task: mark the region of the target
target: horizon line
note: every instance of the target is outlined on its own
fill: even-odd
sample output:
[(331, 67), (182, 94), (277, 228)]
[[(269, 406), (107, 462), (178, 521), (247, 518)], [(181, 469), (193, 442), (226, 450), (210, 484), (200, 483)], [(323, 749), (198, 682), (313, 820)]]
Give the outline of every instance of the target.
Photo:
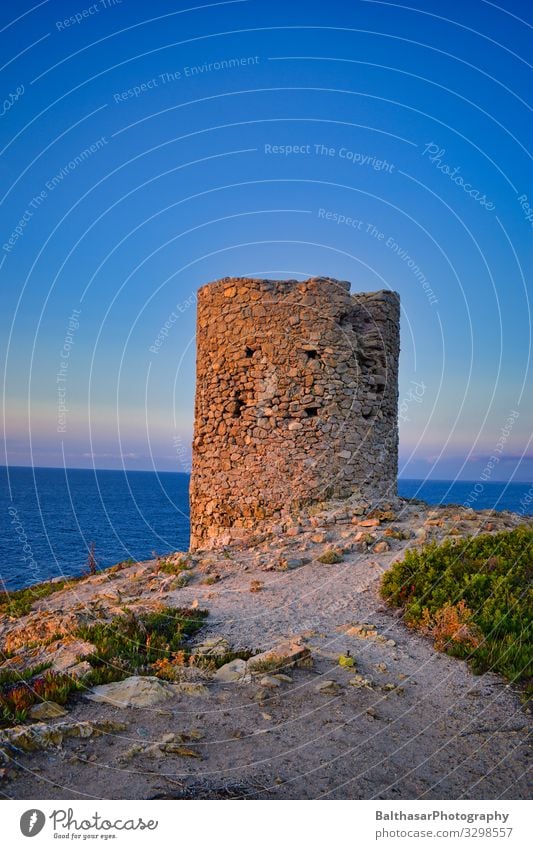
[[(175, 470), (143, 469), (111, 468), (84, 467), (24, 465), (5, 464), (0, 464), (0, 469), (29, 469), (73, 471), (106, 472), (120, 472), (130, 474), (173, 474), (191, 476), (191, 472), (186, 472)], [(480, 479), (444, 478), (425, 478), (407, 477), (399, 475), (397, 481), (410, 481), (440, 483), (478, 483)], [(533, 485), (533, 481), (529, 480), (525, 481), (504, 479), (498, 479), (489, 481), (483, 481), (483, 485), (500, 484), (510, 484)]]

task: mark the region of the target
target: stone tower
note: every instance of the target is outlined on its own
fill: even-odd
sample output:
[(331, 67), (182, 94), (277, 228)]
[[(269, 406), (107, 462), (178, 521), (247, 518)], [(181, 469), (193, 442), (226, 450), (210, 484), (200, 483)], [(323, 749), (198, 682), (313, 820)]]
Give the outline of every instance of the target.
[(329, 498), (353, 498), (368, 506), (396, 496), (398, 431), (397, 421), (399, 336), (399, 296), (390, 290), (351, 295), (349, 282), (317, 277), (306, 281), (227, 278), (205, 285), (198, 292), (197, 337), (197, 377), (191, 487), (191, 549), (204, 548), (237, 538), (266, 519), (275, 520), (292, 509)]

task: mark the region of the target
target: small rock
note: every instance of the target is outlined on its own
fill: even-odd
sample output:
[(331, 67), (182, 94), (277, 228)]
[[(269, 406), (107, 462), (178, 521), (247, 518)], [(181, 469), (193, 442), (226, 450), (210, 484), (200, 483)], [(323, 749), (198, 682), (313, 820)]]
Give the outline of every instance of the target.
[(322, 694), (329, 695), (333, 695), (337, 694), (340, 690), (340, 686), (336, 681), (330, 680), (324, 680), (319, 683), (315, 688), (315, 692)]
[(372, 689), (372, 683), (371, 679), (365, 677), (357, 673), (348, 683), (352, 686), (359, 688), (367, 688)]
[(79, 679), (83, 678), (91, 672), (93, 668), (88, 661), (80, 661), (80, 662), (68, 668), (68, 672), (69, 676)]
[(369, 518), (371, 519), (366, 519), (358, 522), (359, 526), (367, 528), (368, 527), (378, 527), (380, 524), (380, 519), (378, 518)]
[(277, 688), (281, 686), (281, 682), (278, 677), (270, 676), (266, 675), (261, 678), (259, 682), (260, 686), (265, 687), (270, 689)]
[(194, 653), (209, 657), (221, 657), (228, 653), (230, 646), (229, 642), (224, 637), (216, 636), (206, 640), (197, 646), (194, 647)]
[(390, 550), (390, 546), (385, 540), (381, 540), (374, 545), (373, 550), (376, 553), (382, 553), (386, 552)]
[(391, 510), (385, 510), (375, 509), (369, 514), (368, 518), (376, 518), (382, 521), (393, 521), (397, 519), (396, 514)]
[(386, 664), (382, 662), (378, 663), (373, 667), (377, 670), (376, 671), (381, 673), (385, 673), (389, 670)]
[(175, 742), (176, 740), (176, 736), (174, 732), (169, 732), (165, 734), (163, 734), (163, 735), (160, 742), (162, 743), (166, 743)]
[(183, 757), (190, 757), (198, 759), (202, 759), (201, 753), (189, 747), (181, 745), (177, 743), (165, 743), (158, 748), (165, 753), (177, 755)]
[(324, 533), (317, 533), (312, 535), (311, 535), (310, 539), (312, 543), (318, 544), (322, 544), (328, 541), (328, 534)]
[(272, 676), (272, 677), (279, 680), (280, 682), (291, 683), (293, 679), (289, 676), (285, 674), (281, 673), (279, 673)]
[(250, 680), (251, 676), (247, 675), (247, 664), (244, 660), (237, 658), (220, 667), (214, 674), (213, 679), (221, 683), (245, 683), (246, 680)]
[(171, 685), (175, 693), (182, 695), (205, 698), (209, 696), (209, 690), (205, 685), (195, 682), (181, 682), (176, 684)]

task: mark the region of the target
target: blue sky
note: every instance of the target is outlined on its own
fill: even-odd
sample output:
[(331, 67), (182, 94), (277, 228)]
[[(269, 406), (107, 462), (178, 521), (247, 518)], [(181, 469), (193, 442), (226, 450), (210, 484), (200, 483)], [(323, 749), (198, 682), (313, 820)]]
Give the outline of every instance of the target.
[(352, 281), (353, 290), (396, 289), (403, 299), (400, 396), (401, 472), (402, 476), (475, 479), (494, 456), (490, 479), (531, 480), (530, 286), (533, 215), (530, 91), (531, 10), (527, 2), (418, 3), (416, 7), (383, 2), (210, 2), (50, 2), (4, 4), (0, 24), (3, 47), (0, 185), (1, 197), (1, 325), (6, 457), (9, 464), (171, 470), (187, 469), (193, 420), (195, 291), (204, 282), (227, 275), (305, 278), (322, 274)]

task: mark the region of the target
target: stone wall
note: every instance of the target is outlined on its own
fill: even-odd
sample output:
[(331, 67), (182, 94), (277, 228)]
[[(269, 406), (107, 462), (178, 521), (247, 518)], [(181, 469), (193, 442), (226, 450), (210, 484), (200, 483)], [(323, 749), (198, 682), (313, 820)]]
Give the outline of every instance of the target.
[(350, 295), (350, 283), (326, 278), (280, 281), (240, 278), (225, 278), (202, 287), (198, 294), (197, 337), (197, 377), (191, 487), (191, 549), (204, 548), (236, 537), (267, 519), (279, 519), (286, 511), (329, 498), (353, 497), (368, 506), (396, 495), (397, 459), (397, 423), (399, 332), (399, 296), (390, 290)]

